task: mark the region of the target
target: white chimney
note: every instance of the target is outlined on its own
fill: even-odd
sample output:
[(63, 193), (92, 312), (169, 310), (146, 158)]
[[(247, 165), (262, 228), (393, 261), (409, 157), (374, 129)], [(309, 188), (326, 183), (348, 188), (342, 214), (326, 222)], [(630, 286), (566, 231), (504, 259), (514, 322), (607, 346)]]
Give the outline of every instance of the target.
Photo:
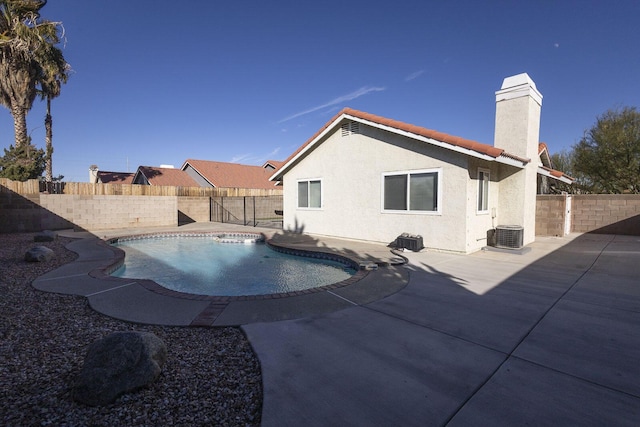
[(542, 97), (535, 84), (525, 72), (517, 75), (505, 78), (500, 90), (496, 92), (496, 112), (494, 146), (502, 149), (511, 154), (530, 160), (526, 167), (522, 170), (507, 168), (501, 171), (502, 177), (500, 189), (498, 225), (520, 225), (524, 228), (523, 245), (535, 241), (535, 223), (539, 134)]
[(98, 166), (96, 165), (91, 165), (89, 169), (89, 182), (92, 183), (97, 183), (98, 179)]

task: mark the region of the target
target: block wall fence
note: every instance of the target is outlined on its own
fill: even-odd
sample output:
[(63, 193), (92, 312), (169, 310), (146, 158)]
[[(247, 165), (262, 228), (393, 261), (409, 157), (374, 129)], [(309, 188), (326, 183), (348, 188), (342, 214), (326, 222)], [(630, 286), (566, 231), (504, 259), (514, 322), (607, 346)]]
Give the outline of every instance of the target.
[[(173, 226), (178, 225), (178, 198), (174, 196), (93, 196), (36, 194), (28, 197), (2, 192), (0, 196), (0, 232), (6, 233), (15, 232), (28, 232), (45, 230), (72, 229), (90, 231), (134, 227)], [(204, 198), (206, 204), (208, 207), (208, 198)]]
[[(210, 197), (138, 195), (85, 195), (73, 194), (19, 193), (6, 187), (0, 179), (0, 233), (41, 231), (47, 229), (55, 230), (72, 228), (87, 231), (134, 227), (176, 226), (184, 222), (210, 222)], [(536, 236), (560, 236), (573, 232), (583, 233), (590, 232), (607, 234), (640, 235), (640, 195), (538, 195), (536, 206)]]
[(537, 197), (536, 212), (536, 234), (547, 236), (561, 236), (570, 232), (584, 233), (588, 232), (605, 234), (640, 235), (640, 195), (632, 194), (626, 195), (614, 194), (616, 195), (600, 194), (598, 195), (541, 195)]
[(64, 183), (64, 192), (60, 194), (50, 194), (42, 191), (41, 183), (37, 180), (19, 182), (0, 178), (0, 233), (41, 231), (46, 229), (55, 230), (70, 228), (89, 231), (135, 227), (174, 226), (190, 222), (208, 222), (211, 218), (210, 208), (212, 197), (269, 196), (283, 194), (281, 189), (204, 188), (196, 187), (160, 187), (137, 185), (96, 184), (80, 183)]

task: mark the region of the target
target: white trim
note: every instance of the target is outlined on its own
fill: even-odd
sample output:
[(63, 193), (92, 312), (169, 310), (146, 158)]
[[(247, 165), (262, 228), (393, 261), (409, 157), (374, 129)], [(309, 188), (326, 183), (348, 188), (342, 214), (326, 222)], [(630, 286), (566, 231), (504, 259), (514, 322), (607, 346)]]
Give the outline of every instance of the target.
[[(490, 209), (489, 204), (490, 200), (491, 186), (491, 172), (489, 169), (477, 167), (477, 173), (476, 178), (477, 176), (476, 195), (477, 195), (476, 200), (476, 215), (485, 215), (489, 213)], [(480, 185), (482, 181), (480, 179), (480, 173), (483, 173), (488, 179), (487, 191), (485, 195), (487, 202), (487, 210), (479, 210), (480, 200)]]
[[(322, 178), (302, 178), (296, 180), (296, 210), (316, 211), (323, 210), (324, 206), (324, 187)], [(317, 181), (320, 182), (320, 207), (299, 207), (299, 201), (298, 184), (301, 182), (305, 182), (309, 183)], [(308, 198), (307, 202), (311, 201), (310, 200), (310, 190), (308, 191), (307, 198)], [(308, 190), (310, 189), (308, 185)]]
[(508, 77), (504, 79), (500, 90), (495, 92), (496, 98), (496, 102), (523, 97), (530, 97), (540, 105), (542, 104), (543, 95), (537, 90), (537, 88), (534, 81), (529, 77), (527, 73), (522, 73), (517, 75)]
[[(381, 173), (380, 212), (384, 214), (423, 215), (442, 215), (442, 196), (443, 168), (439, 167), (437, 168), (410, 170), (390, 171)], [(431, 211), (423, 210), (410, 210), (408, 205), (406, 210), (388, 210), (384, 208), (384, 198), (385, 194), (384, 189), (385, 181), (385, 177), (390, 176), (420, 174), (425, 173), (435, 173), (437, 176), (437, 190), (436, 210)], [(407, 195), (409, 195), (410, 187), (410, 178), (407, 181)]]

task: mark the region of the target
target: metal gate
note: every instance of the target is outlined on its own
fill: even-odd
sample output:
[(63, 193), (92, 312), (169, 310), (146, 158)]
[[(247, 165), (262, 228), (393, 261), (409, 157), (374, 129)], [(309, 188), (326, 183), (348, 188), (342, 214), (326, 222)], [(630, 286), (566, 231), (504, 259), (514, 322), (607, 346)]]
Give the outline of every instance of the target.
[(282, 212), (283, 210), (283, 196), (250, 196), (228, 197), (210, 197), (210, 217), (212, 222), (216, 222), (237, 224), (247, 226), (275, 228), (282, 228), (283, 224)]

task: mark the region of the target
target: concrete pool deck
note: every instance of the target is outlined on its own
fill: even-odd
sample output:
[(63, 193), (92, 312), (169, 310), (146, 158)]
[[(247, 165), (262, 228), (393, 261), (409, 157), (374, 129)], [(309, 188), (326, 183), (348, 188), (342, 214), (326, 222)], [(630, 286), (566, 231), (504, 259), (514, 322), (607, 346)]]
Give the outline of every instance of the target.
[[(407, 254), (408, 266), (381, 268), (366, 277), (360, 287), (344, 286), (342, 294), (328, 294), (316, 300), (289, 304), (288, 297), (274, 302), (263, 300), (236, 308), (250, 313), (229, 313), (227, 319), (244, 319), (243, 328), (261, 362), (264, 393), (262, 426), (393, 425), (640, 425), (640, 237), (585, 234), (562, 238), (540, 237), (522, 254), (488, 251), (459, 255), (427, 251)], [(93, 308), (107, 307), (124, 312), (136, 310), (143, 303), (163, 314), (124, 320), (153, 323), (164, 319), (169, 324), (188, 324), (207, 301), (173, 301), (174, 307), (141, 286), (128, 285), (116, 290), (85, 273), (103, 265), (106, 247), (96, 244), (73, 242), (69, 247), (82, 253), (78, 260), (35, 280), (34, 287), (56, 292), (74, 287), (74, 293), (87, 296)], [(280, 233), (278, 239), (289, 239), (288, 244), (317, 249), (341, 251), (360, 258), (384, 260), (393, 257), (385, 246)], [(366, 294), (383, 288), (382, 296), (369, 301)], [(107, 304), (108, 295), (121, 295)], [(212, 223), (210, 230), (224, 231)], [(287, 316), (277, 313), (287, 308)]]
[(329, 252), (345, 256), (356, 261), (369, 261), (389, 264), (398, 260), (384, 245), (373, 245), (354, 242), (348, 248), (338, 240), (327, 239), (322, 242), (304, 235), (283, 232), (271, 229), (244, 227), (231, 224), (209, 223), (194, 223), (186, 226), (102, 231), (93, 233), (68, 231), (61, 231), (59, 235), (77, 239), (68, 245), (69, 249), (79, 254), (79, 259), (35, 279), (33, 286), (42, 291), (85, 296), (93, 309), (106, 315), (130, 322), (176, 326), (236, 326), (257, 322), (266, 322), (291, 319), (334, 311), (371, 302), (389, 295), (406, 286), (409, 274), (402, 268), (390, 266), (373, 271), (360, 271), (352, 278), (337, 286), (326, 289), (295, 292), (283, 295), (248, 297), (211, 297), (185, 294), (166, 289), (148, 280), (115, 278), (101, 271), (110, 267), (118, 258), (118, 252), (103, 242), (111, 238), (143, 234), (225, 232), (261, 233), (278, 245), (304, 251)]

